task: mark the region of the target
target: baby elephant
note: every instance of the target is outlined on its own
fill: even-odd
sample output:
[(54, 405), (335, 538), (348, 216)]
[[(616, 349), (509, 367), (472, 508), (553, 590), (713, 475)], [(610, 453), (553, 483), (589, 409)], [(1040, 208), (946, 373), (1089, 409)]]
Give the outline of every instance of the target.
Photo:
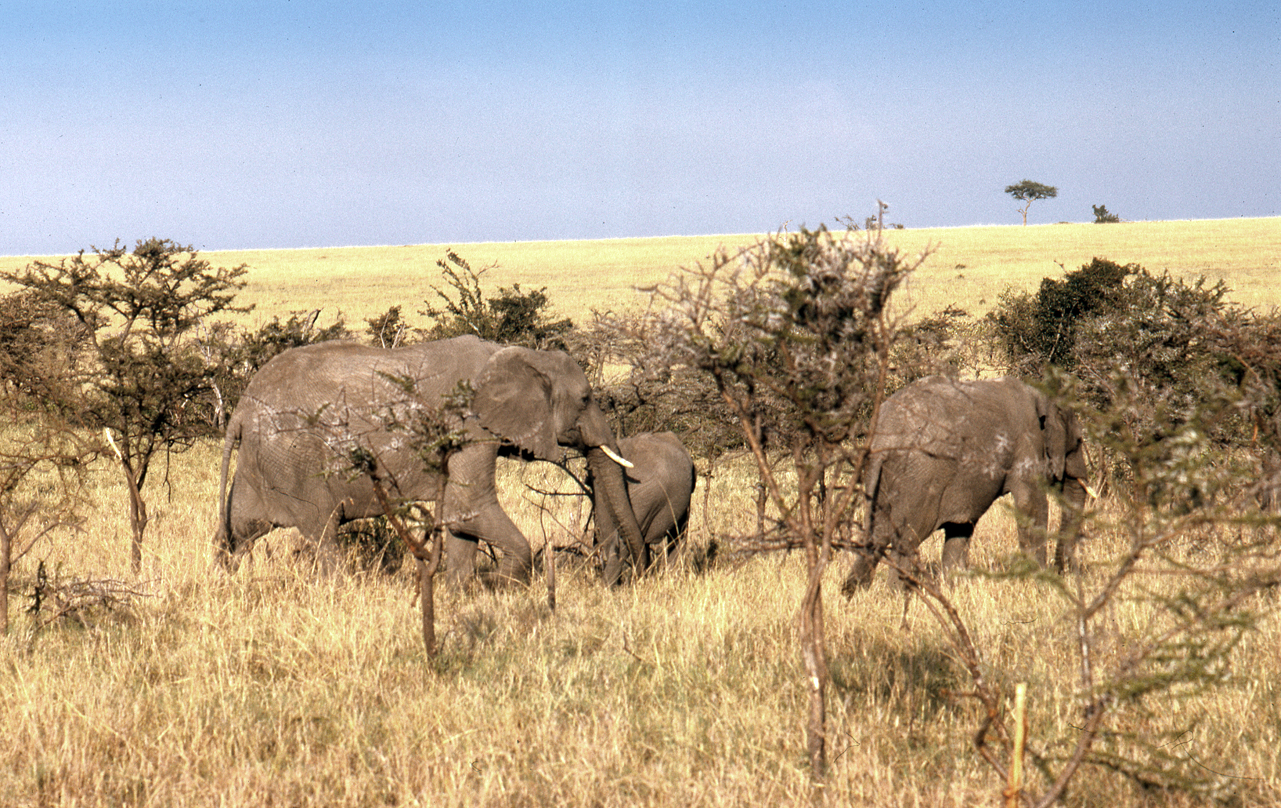
[(997, 380), (963, 381), (933, 375), (913, 383), (888, 398), (882, 405), (864, 482), (867, 498), (865, 534), (871, 546), (860, 549), (842, 589), (847, 595), (870, 582), (882, 553), (910, 569), (920, 543), (938, 528), (944, 529), (943, 571), (966, 565), (969, 541), (977, 521), (1000, 495), (1011, 493), (1019, 515), (1019, 545), (1042, 565), (1046, 565), (1047, 487), (1063, 491), (1064, 505), (1055, 562), (1060, 570), (1071, 566), (1087, 489), (1087, 472), (1080, 429), (1072, 412), (1058, 408), (1047, 396), (1011, 376)]
[[(640, 569), (664, 562), (684, 534), (696, 479), (695, 467), (689, 454), (679, 439), (671, 432), (639, 434), (618, 440), (620, 453), (632, 462), (633, 468), (627, 470), (625, 478), (630, 502), (643, 534), (646, 550)], [(618, 527), (606, 503), (597, 498), (595, 505), (596, 539), (604, 560), (603, 570), (605, 583), (612, 586), (622, 581), (627, 565), (626, 545), (619, 540)]]

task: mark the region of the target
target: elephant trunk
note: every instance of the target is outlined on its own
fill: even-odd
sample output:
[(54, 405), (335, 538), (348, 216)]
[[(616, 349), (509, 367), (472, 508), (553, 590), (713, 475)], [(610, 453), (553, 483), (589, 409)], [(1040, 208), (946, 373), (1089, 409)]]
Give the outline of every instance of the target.
[(586, 453), (593, 480), (597, 500), (605, 505), (622, 538), (626, 543), (634, 565), (643, 565), (644, 553), (644, 541), (642, 532), (628, 498), (622, 467), (610, 459), (601, 447), (593, 447)]

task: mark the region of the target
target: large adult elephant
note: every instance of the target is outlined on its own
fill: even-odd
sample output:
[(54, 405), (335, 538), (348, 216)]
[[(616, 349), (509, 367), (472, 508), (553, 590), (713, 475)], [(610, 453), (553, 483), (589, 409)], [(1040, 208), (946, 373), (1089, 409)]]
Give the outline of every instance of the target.
[(1081, 432), (1072, 412), (1057, 407), (1047, 396), (1011, 376), (997, 380), (961, 381), (933, 375), (905, 387), (883, 402), (864, 481), (867, 498), (865, 530), (870, 546), (859, 550), (842, 590), (848, 594), (870, 582), (879, 559), (886, 552), (902, 565), (914, 565), (918, 545), (939, 527), (945, 531), (942, 565), (945, 571), (965, 565), (975, 524), (998, 497), (1012, 493), (1015, 507), (1022, 516), (1018, 529), (1020, 548), (1046, 565), (1047, 488), (1061, 489), (1064, 502), (1055, 561), (1060, 571), (1071, 566), (1082, 519), (1087, 477)]
[[(621, 467), (607, 456), (618, 457), (615, 441), (581, 368), (566, 353), (502, 346), (468, 336), (387, 350), (350, 342), (328, 342), (288, 350), (273, 358), (253, 376), (228, 424), (221, 467), (220, 522), (215, 545), (229, 567), (262, 535), (276, 527), (296, 527), (316, 544), (330, 565), (336, 557), (335, 533), (341, 523), (381, 513), (372, 484), (366, 475), (353, 475), (347, 458), (356, 446), (374, 455), (378, 477), (397, 501), (434, 500), (441, 477), (427, 470), (403, 434), (387, 429), (389, 414), (403, 421), (428, 408), (436, 408), (464, 382), (473, 390), (469, 411), (452, 425), (466, 434), (466, 444), (448, 458), (441, 516), (448, 530), (447, 554), (450, 573), (458, 579), (472, 574), (477, 540), (483, 540), (502, 550), (499, 577), (528, 580), (532, 558), (529, 543), (499, 504), (495, 482), (496, 457), (503, 451), (541, 459), (559, 459), (561, 445), (585, 452), (601, 502), (621, 527), (628, 549), (637, 558), (644, 554), (641, 530), (628, 503)], [(236, 442), (241, 443), (234, 480), (226, 490), (230, 458)]]
[[(686, 528), (696, 475), (692, 458), (678, 437), (670, 432), (640, 434), (618, 440), (620, 451), (635, 465), (625, 475), (630, 503), (643, 534), (645, 550), (638, 567), (645, 570), (651, 563), (662, 563), (679, 542)], [(627, 569), (628, 547), (620, 538), (622, 532), (598, 485), (593, 485), (595, 503), (596, 539), (604, 559), (603, 570), (605, 582), (610, 585), (619, 583)]]

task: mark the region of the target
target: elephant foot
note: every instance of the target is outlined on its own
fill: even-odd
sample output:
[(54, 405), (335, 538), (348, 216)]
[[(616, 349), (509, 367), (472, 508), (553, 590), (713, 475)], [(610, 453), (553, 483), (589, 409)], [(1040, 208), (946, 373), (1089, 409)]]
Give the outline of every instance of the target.
[(231, 551), (224, 547), (220, 546), (215, 549), (213, 562), (215, 568), (221, 569), (225, 574), (233, 575), (238, 571), (243, 557), (245, 554), (242, 550)]
[(1075, 547), (1071, 546), (1066, 546), (1061, 541), (1056, 548), (1054, 563), (1056, 571), (1061, 574), (1068, 573), (1080, 573), (1080, 568), (1075, 556)]
[(841, 587), (841, 593), (847, 598), (851, 597), (857, 592), (868, 588), (872, 582), (877, 563), (876, 559), (869, 554), (865, 554), (861, 551), (856, 553), (855, 559), (851, 566), (846, 578)]

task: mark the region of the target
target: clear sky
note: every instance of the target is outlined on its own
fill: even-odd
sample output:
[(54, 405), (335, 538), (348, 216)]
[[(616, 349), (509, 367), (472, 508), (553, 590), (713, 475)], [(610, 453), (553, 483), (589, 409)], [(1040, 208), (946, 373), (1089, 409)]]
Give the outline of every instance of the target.
[(626, 0), (411, 2), (300, 0), (92, 3), (0, 0), (0, 255), (47, 254), (159, 236), (207, 250), (762, 232), (869, 215), (880, 197), (891, 206), (886, 219), (913, 227), (1019, 223), (1018, 205), (1003, 188), (1024, 178), (1059, 187), (1058, 198), (1033, 203), (1028, 222), (1091, 221), (1096, 203), (1128, 220), (1281, 216), (1281, 6), (1276, 0), (995, 2), (630, 2)]

